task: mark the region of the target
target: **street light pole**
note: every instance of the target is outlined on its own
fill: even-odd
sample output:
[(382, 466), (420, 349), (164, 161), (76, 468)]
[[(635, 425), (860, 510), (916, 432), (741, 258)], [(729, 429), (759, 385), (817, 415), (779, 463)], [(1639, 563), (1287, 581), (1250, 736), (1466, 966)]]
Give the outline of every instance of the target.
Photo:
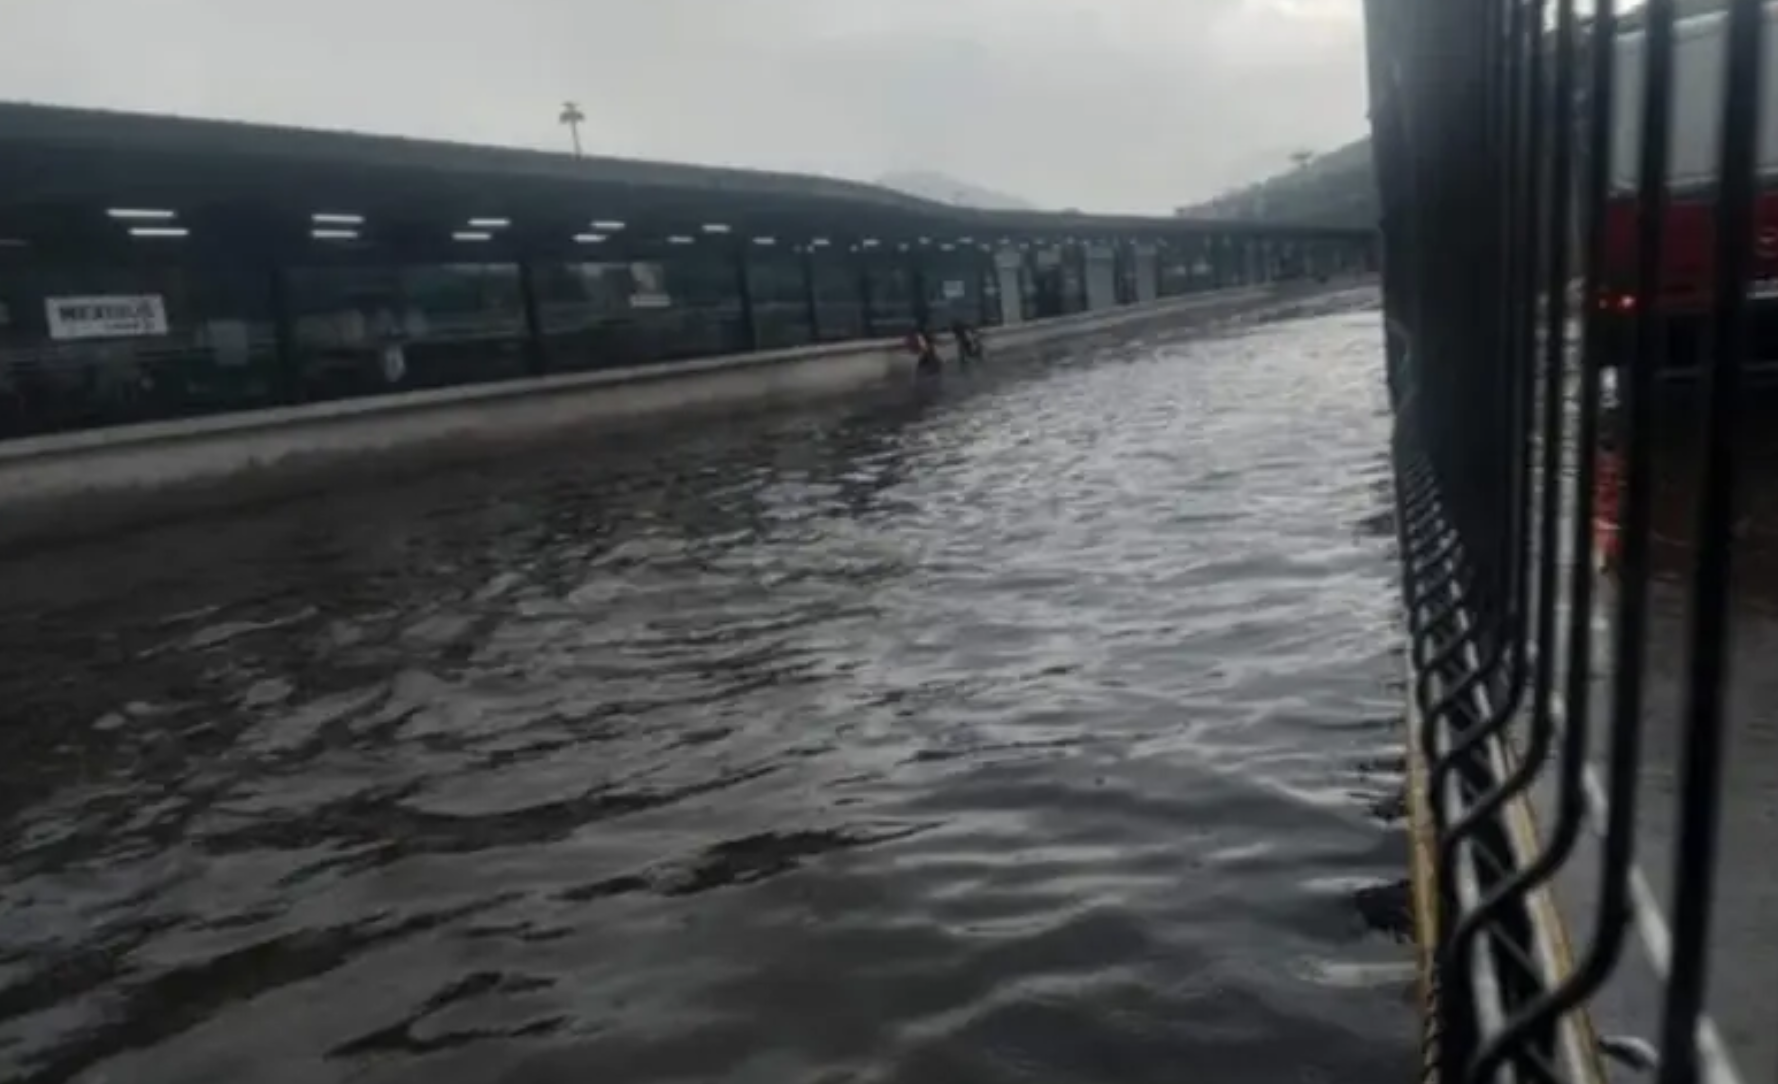
[(558, 121), (571, 129), (575, 157), (581, 157), (583, 153), (580, 135), (580, 124), (586, 119), (576, 102), (570, 101), (565, 104)]

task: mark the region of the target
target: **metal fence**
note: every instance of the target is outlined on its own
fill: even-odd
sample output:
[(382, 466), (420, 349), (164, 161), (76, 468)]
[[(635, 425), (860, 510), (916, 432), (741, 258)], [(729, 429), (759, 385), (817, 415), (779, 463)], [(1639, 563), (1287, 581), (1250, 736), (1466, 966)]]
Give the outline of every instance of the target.
[[(1653, 497), (1651, 433), (1669, 320), (1662, 302), (1677, 11), (1673, 0), (1653, 0), (1632, 16), (1641, 26), (1640, 79), (1615, 71), (1623, 16), (1606, 0), (1577, 9), (1576, 0), (1367, 0), (1373, 131), (1382, 207), (1400, 546), (1410, 651), (1411, 743), (1426, 831), (1419, 911), (1427, 962), (1427, 1079), (1541, 1081), (1597, 1079), (1636, 1068), (1663, 1082), (1738, 1079), (1704, 1012), (1720, 796), (1736, 461), (1732, 439), (1742, 387), (1754, 250), (1759, 118), (1768, 16), (1759, 0), (1727, 2), (1726, 46), (1721, 53), (1711, 267), (1700, 365), (1702, 466), (1692, 530), (1670, 907), (1660, 908), (1636, 865)], [(1638, 147), (1633, 276), (1623, 304), (1602, 286), (1610, 165), (1630, 86)], [(1659, 983), (1659, 1029), (1641, 1042), (1600, 1041), (1586, 1011), (1637, 941)], [(1585, 853), (1597, 859), (1588, 938), (1569, 947), (1553, 886)], [(1596, 590), (1595, 564), (1605, 555), (1616, 565), (1614, 589)], [(1615, 371), (1616, 408), (1603, 413), (1605, 372)]]

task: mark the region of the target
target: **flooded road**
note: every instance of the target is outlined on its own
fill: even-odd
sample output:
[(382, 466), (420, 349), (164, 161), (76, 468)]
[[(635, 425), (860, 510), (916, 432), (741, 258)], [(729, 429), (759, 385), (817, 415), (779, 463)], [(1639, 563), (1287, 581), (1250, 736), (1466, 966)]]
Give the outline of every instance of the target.
[(1361, 298), (1335, 310), (1201, 336), (1131, 342), (953, 384), (930, 402), (858, 402), (614, 442), (558, 445), (534, 455), (16, 558), (0, 567), (3, 865), (0, 869), (0, 1077), (31, 1080), (968, 1082), (1409, 1080), (1418, 1056), (1401, 898), (1399, 652), (1378, 312)]
[[(1772, 1031), (1767, 993), (1778, 980), (1777, 874), (1770, 857), (1778, 846), (1778, 675), (1771, 664), (1778, 637), (1778, 388), (1764, 382), (1748, 389), (1738, 404), (1737, 499), (1730, 582), (1724, 760), (1717, 790), (1721, 803), (1721, 827), (1712, 897), (1709, 960), (1709, 1009), (1723, 1045), (1747, 1079), (1759, 1079), (1778, 1057), (1778, 1034)], [(1640, 666), (1644, 680), (1635, 862), (1670, 927), (1674, 910), (1677, 828), (1687, 737), (1690, 670), (1689, 623), (1699, 554), (1694, 542), (1702, 472), (1703, 404), (1698, 384), (1678, 382), (1662, 386), (1652, 434), (1653, 496), (1648, 628)], [(1656, 1040), (1660, 1033), (1664, 983), (1640, 940), (1635, 938), (1593, 1012), (1601, 1030)], [(1565, 872), (1562, 899), (1580, 945), (1592, 938), (1599, 893), (1599, 854), (1590, 832), (1572, 868)], [(1607, 779), (1614, 721), (1609, 693), (1615, 662), (1608, 641), (1596, 644), (1590, 761), (1598, 779)], [(1595, 640), (1610, 636), (1619, 576), (1609, 574), (1599, 580), (1603, 603), (1595, 623)]]

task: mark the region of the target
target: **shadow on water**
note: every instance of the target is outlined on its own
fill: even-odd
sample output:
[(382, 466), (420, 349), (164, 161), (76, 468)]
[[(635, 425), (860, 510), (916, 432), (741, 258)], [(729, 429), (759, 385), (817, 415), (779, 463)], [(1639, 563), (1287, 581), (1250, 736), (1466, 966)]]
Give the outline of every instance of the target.
[(1375, 311), (1330, 312), (1195, 340), (1154, 337), (952, 381), (941, 394), (690, 426), (641, 440), (572, 442), (380, 488), (364, 486), (33, 555), (1, 566), (0, 694), (16, 721), (0, 733), (6, 840), (0, 904), (0, 1075), (31, 1080), (671, 1080), (870, 1081), (1384, 1079), (1414, 1066), (1402, 873), (1397, 649)]

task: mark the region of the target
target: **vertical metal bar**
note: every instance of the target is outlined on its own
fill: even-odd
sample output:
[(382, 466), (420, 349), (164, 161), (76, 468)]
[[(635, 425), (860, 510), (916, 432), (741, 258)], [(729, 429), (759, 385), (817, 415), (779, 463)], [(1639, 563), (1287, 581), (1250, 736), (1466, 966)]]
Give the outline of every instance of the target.
[[(1570, 533), (1571, 574), (1565, 656), (1569, 660), (1563, 690), (1563, 713), (1567, 723), (1563, 752), (1558, 815), (1547, 851), (1552, 873), (1578, 840), (1585, 804), (1583, 780), (1591, 726), (1591, 675), (1593, 612), (1594, 509), (1604, 326), (1597, 307), (1608, 242), (1605, 219), (1612, 153), (1616, 74), (1615, 51), (1616, 27), (1615, 0), (1594, 0), (1593, 22), (1587, 48), (1589, 83), (1584, 177), (1579, 195), (1585, 233), (1581, 297), (1582, 334), (1575, 444), (1577, 448)], [(1564, 0), (1564, 14), (1572, 22), (1574, 0)], [(1565, 112), (1573, 109), (1566, 98), (1560, 103)], [(1557, 247), (1566, 248), (1566, 238), (1561, 238)], [(1566, 290), (1566, 282), (1551, 286)]]
[(736, 286), (740, 307), (740, 321), (739, 328), (742, 351), (754, 351), (760, 348), (748, 258), (749, 247), (744, 238), (735, 242), (731, 250)]
[(1661, 1025), (1661, 1084), (1695, 1084), (1699, 1077), (1696, 1035), (1704, 1004), (1720, 807), (1720, 779), (1724, 737), (1723, 702), (1730, 656), (1728, 596), (1732, 567), (1737, 401), (1747, 331), (1746, 292), (1752, 264), (1763, 41), (1766, 19), (1762, 0), (1734, 0), (1728, 14), (1715, 236), (1714, 300), (1709, 351), (1702, 374), (1706, 384), (1703, 424), (1704, 464), (1693, 551), (1691, 618), (1688, 637), (1689, 673), (1678, 830), (1675, 843), (1672, 963)]
[(1511, 587), (1507, 602), (1510, 608), (1509, 697), (1515, 708), (1525, 685), (1528, 636), (1526, 632), (1532, 533), (1530, 520), (1531, 472), (1532, 464), (1530, 434), (1535, 400), (1531, 361), (1534, 339), (1532, 319), (1537, 251), (1535, 163), (1533, 146), (1534, 86), (1541, 49), (1534, 47), (1543, 0), (1509, 0), (1506, 42), (1507, 110), (1505, 176), (1501, 189), (1505, 200), (1505, 219), (1502, 292), (1505, 302), (1504, 335), (1510, 426), (1508, 494), (1510, 516), (1506, 525), (1514, 544), (1508, 555)]
[[(1021, 241), (1014, 250), (1017, 254), (1018, 267), (1017, 271), (1018, 287), (1018, 295), (1016, 301), (1019, 307), (1019, 321), (1024, 322), (1030, 319), (1034, 309), (1033, 297), (1036, 291), (1035, 268), (1031, 252)], [(1004, 307), (1007, 300), (1003, 297), (1002, 302)]]
[(979, 325), (985, 327), (995, 324), (989, 305), (989, 287), (991, 280), (995, 287), (994, 296), (999, 300), (1002, 311), (999, 323), (1004, 323), (1004, 298), (999, 295), (997, 275), (998, 269), (994, 255), (986, 249), (976, 249)]
[(865, 337), (872, 337), (878, 332), (873, 310), (873, 294), (870, 270), (870, 257), (868, 253), (856, 253), (857, 286), (861, 313), (861, 326)]
[[(1533, 700), (1527, 747), (1513, 771), (1492, 791), (1477, 798), (1448, 835), (1458, 838), (1486, 824), (1508, 801), (1524, 791), (1546, 763), (1552, 744), (1552, 723), (1547, 710), (1554, 663), (1553, 639), (1560, 490), (1562, 361), (1560, 323), (1542, 369), (1541, 397), (1532, 373), (1536, 342), (1537, 261), (1541, 204), (1540, 196), (1544, 90), (1541, 33), (1545, 0), (1515, 3), (1514, 51), (1528, 54), (1519, 94), (1523, 99), (1515, 157), (1508, 169), (1525, 191), (1513, 208), (1515, 244), (1508, 279), (1509, 352), (1506, 362), (1514, 373), (1512, 454), (1519, 464), (1510, 483), (1516, 488), (1511, 531), (1517, 542), (1512, 558), (1516, 584), (1509, 601), (1514, 611), (1509, 627), (1511, 682), (1501, 702), (1510, 711), (1524, 685), (1528, 644), (1539, 644), (1531, 680)], [(1537, 523), (1537, 576), (1530, 576), (1532, 526), (1529, 505), (1535, 492), (1529, 432), (1540, 401), (1541, 485)], [(1453, 952), (1467, 951), (1466, 943), (1506, 898), (1494, 895), (1473, 911), (1452, 935)], [(1526, 627), (1534, 585), (1536, 605), (1534, 626)], [(1561, 261), (1549, 270), (1552, 275), (1564, 274)], [(1564, 310), (1552, 301), (1551, 310), (1559, 319)]]
[[(1566, 428), (1562, 407), (1566, 351), (1568, 248), (1563, 242), (1548, 245), (1545, 284), (1547, 319), (1543, 348), (1543, 401), (1538, 603), (1534, 636), (1539, 647), (1533, 678), (1531, 741), (1512, 785), (1522, 789), (1545, 766), (1554, 729), (1553, 704), (1560, 566), (1558, 561), (1562, 499), (1563, 438)], [(1549, 878), (1568, 856), (1578, 836), (1585, 805), (1581, 786), (1587, 731), (1584, 718), (1571, 722), (1564, 732), (1558, 815), (1547, 846), (1460, 921), (1452, 943), (1463, 944), (1507, 905)], [(1573, 139), (1569, 121), (1574, 93), (1575, 0), (1559, 0), (1554, 45), (1554, 71), (1551, 98), (1537, 107), (1547, 111), (1550, 144), (1551, 238), (1567, 237), (1571, 202), (1565, 195), (1572, 185)], [(1590, 585), (1589, 562), (1576, 562), (1576, 580)], [(1582, 676), (1583, 691), (1588, 667), (1580, 663), (1569, 670)], [(1590, 601), (1581, 628), (1590, 628)], [(1581, 538), (1591, 539), (1584, 520)]]
[(1654, 375), (1662, 339), (1658, 300), (1662, 290), (1669, 198), (1667, 178), (1670, 140), (1675, 0), (1649, 0), (1644, 10), (1646, 37), (1641, 132), (1636, 291), (1638, 307), (1634, 355), (1628, 359), (1622, 407), (1626, 468), (1622, 506), (1621, 572), (1613, 644), (1612, 704), (1613, 745), (1609, 789), (1612, 816), (1605, 843), (1605, 880), (1601, 899), (1614, 907), (1602, 916), (1601, 939), (1621, 942), (1628, 914), (1627, 871), (1633, 856), (1640, 753), (1652, 507)]
[(533, 258), (528, 254), (521, 254), (517, 261), (518, 279), (526, 340), (524, 345), (527, 368), (532, 375), (543, 375), (549, 371), (547, 342), (541, 320), (536, 284)]
[(285, 404), (299, 402), (303, 394), (303, 384), (289, 295), (289, 268), (274, 249), (269, 253), (268, 284), (274, 339), (275, 376), (274, 380), (277, 399)]
[[(1665, 228), (1674, 0), (1650, 0), (1646, 8), (1646, 46), (1641, 155), (1640, 222), (1637, 256), (1638, 319), (1635, 356), (1627, 360), (1623, 436), (1627, 451), (1621, 526), (1623, 536), (1618, 611), (1613, 632), (1612, 743), (1607, 773), (1608, 813), (1603, 846), (1594, 939), (1567, 983), (1510, 1021), (1471, 1065), (1471, 1079), (1486, 1079), (1508, 1056), (1513, 1046), (1551, 1014), (1572, 1009), (1606, 979), (1623, 950), (1631, 916), (1629, 873), (1634, 851), (1640, 760), (1643, 656), (1646, 630), (1652, 475), (1653, 352), (1659, 333), (1654, 302), (1658, 295)], [(1605, 66), (1617, 44), (1610, 0), (1599, 3), (1591, 62)], [(1594, 124), (1611, 124), (1609, 82), (1604, 97), (1594, 103)], [(1585, 725), (1585, 718), (1570, 717), (1570, 726)], [(1608, 163), (1594, 162), (1593, 169), (1608, 168)]]
[(1490, 384), (1504, 425), (1494, 433), (1498, 442), (1491, 458), (1499, 472), (1500, 508), (1494, 536), (1499, 572), (1503, 585), (1499, 605), (1515, 616), (1520, 567), (1518, 563), (1521, 507), (1515, 498), (1522, 444), (1518, 426), (1520, 359), (1515, 325), (1517, 256), (1515, 225), (1519, 191), (1515, 175), (1517, 163), (1519, 59), (1510, 46), (1518, 32), (1523, 9), (1521, 0), (1508, 0), (1488, 6), (1490, 13), (1504, 12), (1490, 28), (1489, 45), (1497, 59), (1485, 69), (1494, 82), (1487, 100), (1495, 106), (1493, 134), (1495, 149), (1488, 163), (1495, 171), (1496, 223), (1489, 239), (1493, 279), (1489, 291), (1496, 304), (1490, 348), (1500, 360)]
[(801, 258), (807, 318), (809, 329), (809, 342), (814, 343), (822, 342), (814, 253), (812, 245), (806, 244), (801, 247)]

